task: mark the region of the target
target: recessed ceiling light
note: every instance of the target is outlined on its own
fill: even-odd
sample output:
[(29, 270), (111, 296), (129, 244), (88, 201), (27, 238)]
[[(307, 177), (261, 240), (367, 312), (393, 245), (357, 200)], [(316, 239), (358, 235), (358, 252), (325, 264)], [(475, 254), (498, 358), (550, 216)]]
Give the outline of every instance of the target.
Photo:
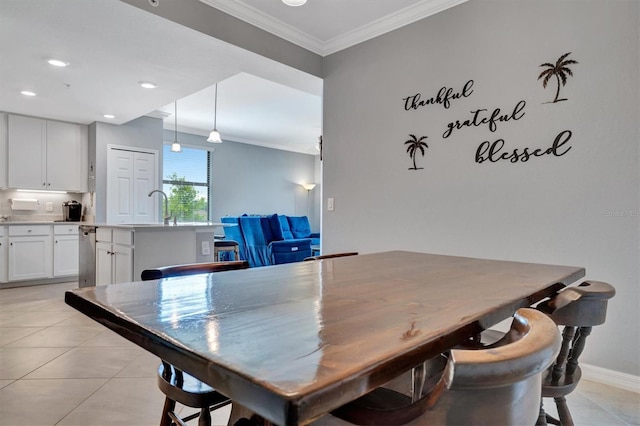
[(148, 89), (153, 89), (158, 87), (159, 86), (155, 83), (147, 81), (139, 81), (138, 84), (142, 87)]
[(308, 0), (282, 0), (284, 4), (295, 7), (304, 5), (307, 1)]
[(69, 63), (58, 59), (54, 59), (52, 58), (47, 61), (50, 65), (58, 67), (65, 67), (69, 65)]
[(31, 97), (36, 96), (36, 93), (31, 91), (26, 90), (22, 90), (24, 91), (21, 91), (21, 94), (25, 96), (29, 96)]
[(110, 114), (104, 114), (103, 117), (109, 119), (114, 119), (115, 117), (114, 115)]

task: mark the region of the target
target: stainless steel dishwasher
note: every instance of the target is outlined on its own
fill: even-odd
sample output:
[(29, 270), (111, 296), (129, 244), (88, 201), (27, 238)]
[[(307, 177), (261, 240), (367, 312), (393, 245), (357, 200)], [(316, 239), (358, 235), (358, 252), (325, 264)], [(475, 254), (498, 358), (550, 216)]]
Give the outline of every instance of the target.
[(95, 278), (96, 270), (96, 226), (92, 225), (79, 225), (79, 288), (95, 286), (96, 284)]

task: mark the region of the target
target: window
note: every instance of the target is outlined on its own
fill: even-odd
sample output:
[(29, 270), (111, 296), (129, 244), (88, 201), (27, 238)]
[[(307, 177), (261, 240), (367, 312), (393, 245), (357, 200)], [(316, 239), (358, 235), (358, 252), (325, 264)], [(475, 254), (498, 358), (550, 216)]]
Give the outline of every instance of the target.
[[(163, 190), (168, 196), (170, 213), (177, 216), (177, 222), (203, 222), (209, 220), (210, 191), (210, 168), (211, 162), (210, 151), (203, 149), (182, 147), (182, 151), (178, 153), (170, 152), (170, 145), (164, 145), (163, 158)], [(164, 212), (165, 216), (169, 214)]]

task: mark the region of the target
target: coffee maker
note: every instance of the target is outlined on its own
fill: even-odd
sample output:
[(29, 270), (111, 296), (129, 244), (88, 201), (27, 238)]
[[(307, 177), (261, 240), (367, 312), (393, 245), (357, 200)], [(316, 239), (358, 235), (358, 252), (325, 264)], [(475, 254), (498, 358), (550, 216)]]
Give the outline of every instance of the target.
[(76, 201), (72, 200), (73, 201), (69, 201), (63, 202), (63, 220), (66, 222), (76, 222), (81, 221), (82, 211), (82, 204)]

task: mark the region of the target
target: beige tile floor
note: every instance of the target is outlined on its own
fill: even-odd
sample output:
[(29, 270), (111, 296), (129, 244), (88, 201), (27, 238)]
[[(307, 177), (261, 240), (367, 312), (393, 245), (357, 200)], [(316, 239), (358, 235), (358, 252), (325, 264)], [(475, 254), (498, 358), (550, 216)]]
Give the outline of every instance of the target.
[[(157, 388), (155, 377), (158, 359), (64, 304), (63, 291), (77, 287), (77, 282), (0, 290), (0, 426), (46, 426), (61, 425), (104, 426), (125, 424), (134, 426), (157, 425), (164, 397)], [(640, 395), (597, 383), (584, 380), (568, 399), (576, 425), (640, 425)], [(229, 414), (228, 407), (213, 413), (213, 424), (225, 425)], [(549, 412), (554, 412), (552, 401), (545, 404)]]

